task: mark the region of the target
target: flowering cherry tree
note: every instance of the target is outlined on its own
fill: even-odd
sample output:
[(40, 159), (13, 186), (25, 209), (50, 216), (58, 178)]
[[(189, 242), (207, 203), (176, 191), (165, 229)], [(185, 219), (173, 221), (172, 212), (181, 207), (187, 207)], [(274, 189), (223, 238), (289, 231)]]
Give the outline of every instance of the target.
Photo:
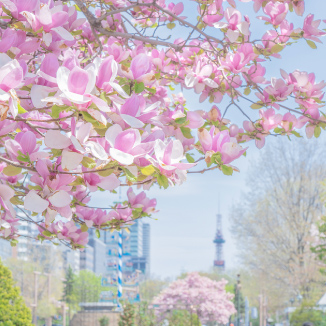
[(232, 302), (233, 294), (227, 293), (225, 287), (228, 281), (222, 280), (218, 282), (209, 279), (209, 278), (200, 276), (196, 271), (187, 275), (186, 279), (181, 279), (174, 282), (167, 288), (160, 293), (153, 301), (153, 306), (162, 319), (171, 310), (186, 310), (192, 313), (196, 313), (202, 323), (212, 322), (216, 322), (219, 324), (227, 324), (230, 316), (236, 312), (235, 308)]
[[(135, 186), (148, 191), (155, 183), (164, 188), (185, 183), (188, 173), (200, 173), (210, 170), (219, 170), (228, 176), (237, 170), (234, 161), (246, 153), (248, 142), (254, 141), (259, 148), (264, 147), (266, 136), (273, 135), (300, 136), (297, 130), (305, 128), (306, 137), (318, 137), (326, 125), (326, 120), (321, 110), (325, 83), (316, 81), (314, 73), (282, 70), (278, 76), (269, 80), (265, 79), (267, 61), (280, 59), (282, 50), (292, 43), (303, 41), (314, 49), (324, 33), (313, 14), (307, 14), (302, 26), (295, 26), (291, 21), (295, 15), (304, 15), (304, 0), (194, 0), (186, 3), (198, 11), (198, 19), (192, 22), (183, 14), (185, 4), (155, 0), (81, 0), (67, 1), (45, 0), (0, 0), (0, 203), (1, 207), (0, 236), (15, 244), (19, 235), (18, 228), (21, 218), (35, 224), (39, 231), (38, 239), (64, 242), (75, 248), (82, 248), (88, 241), (87, 228), (118, 229), (125, 224), (155, 211), (156, 201), (148, 198), (144, 191), (136, 195), (130, 187), (127, 201), (100, 209), (88, 206), (91, 196), (98, 191), (116, 192), (119, 187)], [(253, 6), (264, 27), (259, 39), (252, 39), (250, 19), (236, 8), (241, 1), (245, 7)], [(189, 111), (182, 93), (173, 93), (173, 85), (194, 91), (207, 106), (207, 110)], [(243, 119), (242, 125), (237, 125), (226, 118), (229, 107), (234, 107)], [(167, 33), (175, 27), (184, 29), (186, 37), (175, 38)], [(255, 119), (249, 118), (248, 110), (256, 110)], [(223, 99), (229, 103), (217, 108)], [(16, 210), (23, 210), (18, 216)]]

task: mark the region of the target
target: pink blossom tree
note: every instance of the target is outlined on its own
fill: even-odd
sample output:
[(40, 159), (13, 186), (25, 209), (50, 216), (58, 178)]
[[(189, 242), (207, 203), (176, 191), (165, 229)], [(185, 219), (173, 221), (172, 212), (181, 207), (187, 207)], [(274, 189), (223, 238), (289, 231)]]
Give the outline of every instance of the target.
[(214, 281), (206, 277), (200, 276), (196, 271), (187, 275), (185, 279), (180, 279), (172, 283), (169, 287), (164, 290), (153, 300), (152, 304), (159, 316), (163, 318), (167, 315), (168, 311), (175, 310), (186, 310), (197, 315), (202, 323), (212, 322), (216, 322), (219, 324), (227, 324), (230, 316), (236, 312), (235, 308), (232, 302), (233, 294), (227, 293), (225, 289), (227, 282), (226, 280)]
[[(184, 16), (184, 3), (161, 0), (81, 0), (67, 1), (45, 0), (0, 0), (0, 209), (0, 236), (15, 244), (20, 235), (18, 231), (20, 218), (36, 224), (39, 230), (38, 239), (64, 242), (75, 248), (83, 248), (88, 240), (87, 229), (91, 227), (100, 230), (116, 229), (155, 211), (156, 201), (148, 198), (145, 193), (135, 194), (133, 190), (128, 191), (128, 200), (118, 204), (110, 203), (100, 208), (89, 207), (90, 198), (99, 191), (115, 192), (120, 187), (133, 186), (146, 191), (156, 184), (164, 188), (185, 183), (188, 174), (216, 170), (228, 175), (238, 170), (234, 162), (248, 151), (247, 143), (253, 141), (259, 148), (263, 147), (268, 136), (300, 136), (299, 130), (304, 128), (308, 138), (318, 137), (326, 125), (326, 119), (322, 111), (325, 82), (317, 80), (313, 72), (283, 70), (270, 80), (266, 78), (266, 61), (280, 60), (282, 51), (293, 42), (305, 42), (314, 49), (324, 34), (321, 20), (315, 19), (313, 13), (305, 14), (305, 2), (301, 0), (227, 0), (189, 0), (185, 4), (199, 13), (194, 22)], [(206, 110), (189, 111), (186, 100), (181, 93), (170, 94), (174, 86), (194, 91), (207, 106)], [(244, 9), (253, 5), (262, 28), (259, 39), (252, 36), (251, 23), (245, 11), (240, 12), (237, 6), (240, 1)], [(231, 107), (238, 111), (243, 123), (238, 125), (226, 118)], [(294, 25), (295, 15), (305, 16), (300, 24)], [(169, 32), (176, 27), (180, 33)], [(16, 210), (22, 210), (23, 214), (16, 214)]]

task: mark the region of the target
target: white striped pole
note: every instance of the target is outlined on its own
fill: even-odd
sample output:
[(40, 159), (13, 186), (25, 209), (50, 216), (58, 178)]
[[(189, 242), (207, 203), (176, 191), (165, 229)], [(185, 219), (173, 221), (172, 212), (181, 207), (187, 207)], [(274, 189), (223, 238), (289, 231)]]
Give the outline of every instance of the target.
[(120, 229), (119, 233), (118, 252), (118, 293), (117, 297), (118, 307), (120, 309), (122, 309), (122, 306), (120, 301), (122, 297), (122, 253), (123, 255), (122, 248), (122, 230)]

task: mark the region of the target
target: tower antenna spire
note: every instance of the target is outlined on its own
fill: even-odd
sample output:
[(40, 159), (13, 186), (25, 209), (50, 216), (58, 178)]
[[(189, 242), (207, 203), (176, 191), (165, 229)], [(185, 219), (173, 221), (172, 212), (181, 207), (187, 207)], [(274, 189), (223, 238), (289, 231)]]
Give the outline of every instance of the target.
[(223, 246), (225, 242), (223, 235), (222, 228), (222, 216), (220, 213), (220, 202), (218, 197), (218, 205), (217, 224), (217, 229), (215, 237), (213, 241), (215, 244), (216, 250), (216, 254), (214, 262), (214, 267), (220, 270), (224, 270), (225, 268), (225, 264), (223, 252)]

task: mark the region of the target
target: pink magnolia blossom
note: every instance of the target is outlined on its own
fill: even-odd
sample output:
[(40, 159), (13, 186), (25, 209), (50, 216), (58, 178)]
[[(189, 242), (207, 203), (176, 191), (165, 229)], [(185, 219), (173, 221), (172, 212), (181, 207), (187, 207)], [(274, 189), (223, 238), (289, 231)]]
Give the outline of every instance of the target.
[(230, 163), (241, 156), (248, 148), (243, 148), (238, 144), (236, 138), (230, 137), (228, 129), (221, 132), (213, 126), (209, 132), (205, 129), (198, 131), (198, 136), (204, 153), (210, 152), (217, 153), (217, 152), (221, 153), (221, 158), (223, 163), (226, 164)]
[(263, 9), (265, 14), (266, 14), (271, 18), (263, 17), (259, 17), (259, 18), (272, 24), (273, 25), (280, 25), (285, 18), (288, 12), (289, 8), (287, 3), (279, 2), (275, 2), (269, 1)]
[(234, 8), (233, 7), (229, 7), (225, 10), (224, 15), (228, 23), (219, 22), (215, 23), (214, 22), (214, 27), (217, 28), (224, 29), (222, 28), (227, 28), (226, 36), (227, 36), (230, 42), (236, 42), (238, 38), (241, 34), (245, 36), (249, 36), (250, 35), (249, 28), (249, 22), (247, 21), (240, 21), (242, 20), (242, 16), (240, 12)]
[(153, 148), (153, 142), (141, 143), (141, 137), (139, 131), (135, 129), (130, 129), (123, 131), (119, 125), (114, 125), (106, 131), (105, 137), (111, 146), (110, 151), (110, 156), (122, 164), (130, 165), (134, 162), (135, 158), (143, 157), (150, 152)]
[(154, 212), (157, 204), (156, 199), (150, 199), (146, 196), (145, 192), (142, 192), (136, 195), (135, 194), (132, 189), (133, 188), (129, 188), (127, 192), (128, 199), (130, 204), (132, 208), (142, 208), (143, 212), (149, 214)]

